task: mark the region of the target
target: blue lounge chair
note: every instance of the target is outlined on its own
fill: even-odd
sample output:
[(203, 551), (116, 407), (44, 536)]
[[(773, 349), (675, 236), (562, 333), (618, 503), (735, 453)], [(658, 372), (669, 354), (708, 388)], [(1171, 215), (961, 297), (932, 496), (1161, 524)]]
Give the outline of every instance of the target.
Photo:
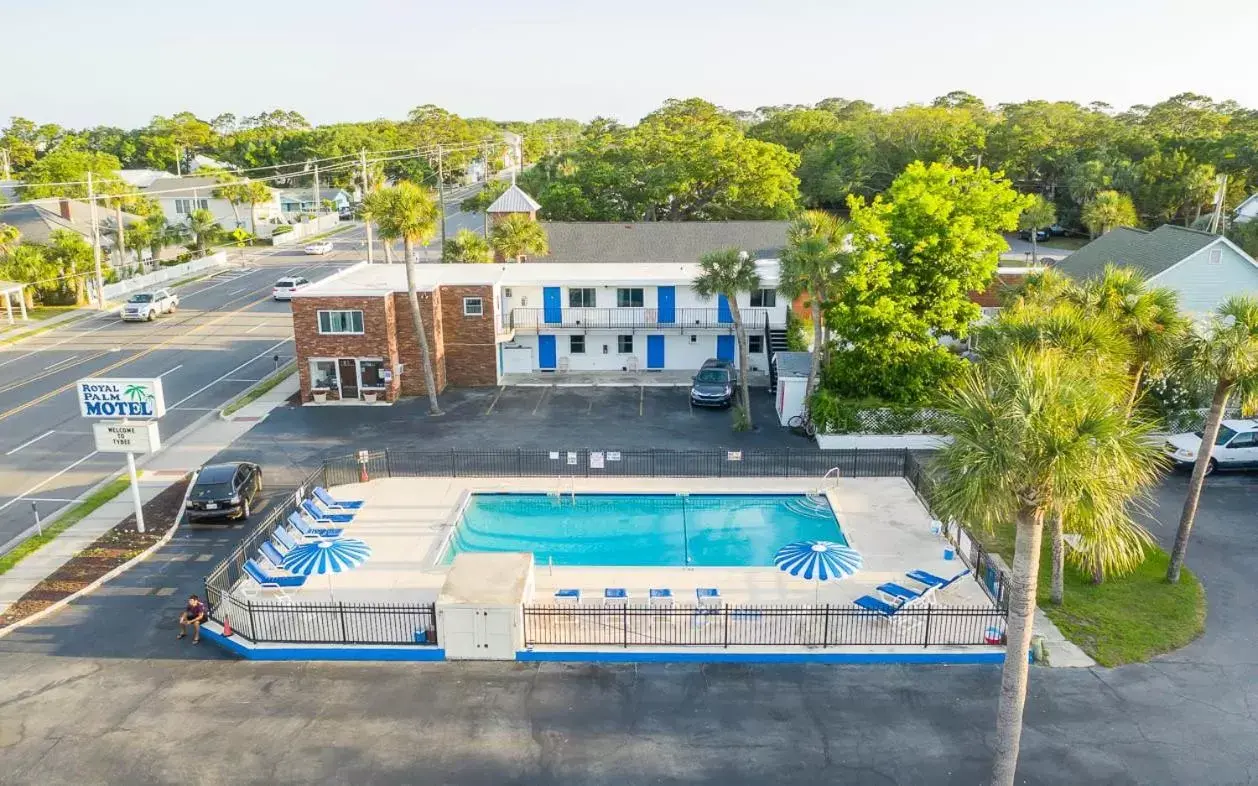
[(305, 582), (307, 577), (298, 575), (284, 575), (268, 573), (254, 559), (247, 559), (244, 565), (244, 572), (248, 575), (263, 588), (301, 587)]
[(696, 588), (696, 601), (699, 606), (718, 607), (722, 605), (722, 599), (718, 588)]
[(924, 590), (920, 591), (914, 590), (893, 582), (887, 582), (876, 587), (876, 591), (888, 602), (900, 602), (920, 596)]
[(306, 499), (301, 504), (302, 510), (314, 520), (317, 524), (340, 523), (348, 523), (352, 521), (354, 517), (354, 513), (337, 513), (326, 511), (321, 509), (312, 500)]
[(894, 603), (889, 603), (871, 595), (863, 595), (854, 601), (855, 605), (868, 611), (874, 612), (889, 619), (892, 618), (903, 608), (904, 602)]
[(969, 574), (970, 570), (966, 568), (949, 578), (943, 578), (922, 570), (914, 570), (906, 573), (907, 577), (924, 585), (928, 588), (934, 587), (937, 592), (945, 589)]
[(272, 534), (272, 539), (287, 551), (296, 547), (297, 543), (288, 530), (283, 526), (278, 526)]
[(665, 606), (670, 607), (674, 605), (674, 596), (671, 588), (649, 588), (648, 604), (651, 606)]
[(604, 593), (604, 605), (624, 605), (628, 603), (629, 595), (626, 589), (622, 588), (605, 588)]
[(558, 589), (554, 594), (554, 600), (558, 603), (571, 603), (579, 606), (581, 599), (581, 589), (569, 588)]
[(295, 512), (289, 515), (288, 522), (305, 538), (319, 540), (335, 539), (341, 535), (343, 530), (339, 528), (319, 528), (310, 526), (306, 521), (299, 513)]
[(313, 491), (313, 496), (328, 509), (335, 511), (340, 510), (349, 511), (356, 510), (362, 507), (364, 503), (362, 500), (336, 500), (324, 487), (315, 487)]
[(263, 542), (260, 547), (261, 554), (277, 569), (282, 569), (283, 565), (283, 556), (272, 542), (268, 540)]

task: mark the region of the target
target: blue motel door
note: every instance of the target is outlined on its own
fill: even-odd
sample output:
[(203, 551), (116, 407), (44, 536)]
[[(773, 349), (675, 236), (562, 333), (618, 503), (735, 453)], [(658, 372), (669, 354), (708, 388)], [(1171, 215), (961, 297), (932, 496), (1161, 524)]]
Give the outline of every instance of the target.
[(649, 335), (647, 338), (647, 369), (663, 369), (665, 366), (665, 337), (661, 335)]
[(665, 324), (671, 324), (676, 321), (675, 308), (676, 288), (673, 286), (661, 286), (657, 288), (658, 298), (658, 312), (657, 316), (658, 322)]
[(722, 324), (729, 324), (733, 321), (730, 309), (730, 305), (728, 299), (723, 295), (718, 296), (718, 322)]
[(735, 336), (731, 335), (722, 335), (717, 337), (717, 344), (716, 351), (717, 359), (736, 363), (735, 356)]
[(538, 339), (539, 355), (539, 368), (543, 370), (554, 370), (557, 364), (556, 337), (552, 335), (539, 335)]
[(543, 316), (545, 324), (558, 324), (562, 322), (561, 305), (561, 291), (560, 287), (545, 287), (543, 290)]

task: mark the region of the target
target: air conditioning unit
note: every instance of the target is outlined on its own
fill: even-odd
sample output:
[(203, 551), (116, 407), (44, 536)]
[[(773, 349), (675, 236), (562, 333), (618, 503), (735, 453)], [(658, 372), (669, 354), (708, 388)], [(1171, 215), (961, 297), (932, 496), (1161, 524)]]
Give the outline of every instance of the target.
[(504, 296), (508, 298), (512, 297), (512, 289), (508, 287), (504, 287), (503, 292)]

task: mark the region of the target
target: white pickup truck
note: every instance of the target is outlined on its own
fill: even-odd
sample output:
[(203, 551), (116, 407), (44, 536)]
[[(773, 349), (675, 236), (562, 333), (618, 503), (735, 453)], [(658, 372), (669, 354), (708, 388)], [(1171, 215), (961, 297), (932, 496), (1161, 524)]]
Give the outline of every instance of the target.
[(124, 321), (150, 321), (160, 315), (176, 311), (179, 303), (178, 297), (168, 289), (160, 289), (149, 292), (142, 292), (132, 295), (124, 305), (120, 315)]

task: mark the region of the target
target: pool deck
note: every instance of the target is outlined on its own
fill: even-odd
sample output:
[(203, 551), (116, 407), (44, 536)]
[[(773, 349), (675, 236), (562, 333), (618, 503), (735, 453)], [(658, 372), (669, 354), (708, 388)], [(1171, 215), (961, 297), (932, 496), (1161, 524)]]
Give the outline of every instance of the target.
[[(586, 603), (601, 603), (604, 587), (624, 587), (633, 601), (646, 602), (649, 588), (670, 587), (679, 604), (693, 603), (696, 587), (716, 587), (726, 603), (745, 604), (848, 604), (884, 581), (903, 581), (905, 570), (919, 569), (949, 577), (965, 567), (959, 560), (944, 561), (945, 540), (930, 533), (930, 517), (903, 478), (843, 478), (827, 482), (827, 495), (851, 546), (862, 554), (865, 567), (853, 577), (818, 585), (768, 567), (740, 568), (682, 567), (553, 567), (536, 565), (534, 603), (548, 603), (559, 588), (579, 588)], [(552, 478), (390, 478), (332, 488), (335, 497), (366, 501), (353, 522), (345, 526), (345, 535), (363, 539), (374, 550), (370, 559), (359, 568), (329, 577), (315, 576), (293, 593), (295, 600), (373, 603), (435, 602), (449, 567), (437, 564), (444, 544), (457, 520), (458, 510), (470, 492), (555, 492), (559, 487)], [(602, 492), (623, 493), (801, 493), (818, 490), (817, 478), (619, 478), (563, 479), (562, 493)], [(938, 601), (946, 606), (991, 607), (987, 595), (970, 579), (955, 583)]]

